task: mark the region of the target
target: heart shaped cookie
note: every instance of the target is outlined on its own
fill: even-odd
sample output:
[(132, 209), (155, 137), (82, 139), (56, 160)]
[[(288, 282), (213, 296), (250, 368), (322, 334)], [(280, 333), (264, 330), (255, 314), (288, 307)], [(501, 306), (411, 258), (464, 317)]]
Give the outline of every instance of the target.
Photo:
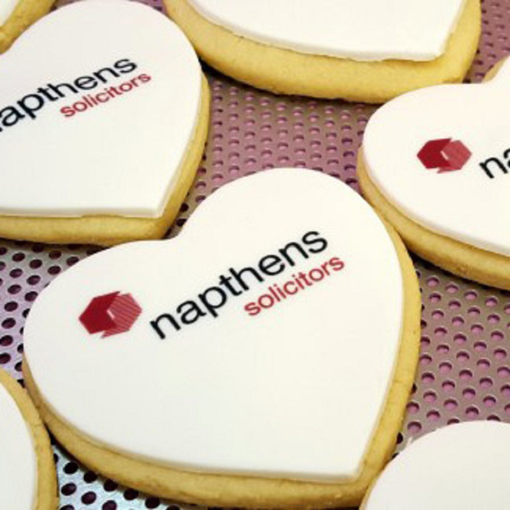
[(53, 455), (48, 435), (40, 418), (33, 404), (23, 389), (5, 372), (0, 369), (0, 508), (4, 509), (29, 510), (55, 510), (58, 502), (56, 476)]
[(6, 51), (17, 37), (29, 26), (49, 11), (55, 0), (3, 0), (0, 3), (0, 53)]
[(442, 428), (421, 438), (410, 445), (390, 463), (374, 485), (362, 506), (362, 510), (432, 510), (504, 509), (510, 507), (510, 493), (508, 489), (510, 466), (510, 460), (507, 453), (510, 448), (510, 424), (483, 421), (463, 423)]
[(510, 106), (507, 96), (507, 90), (510, 79), (510, 61), (500, 67), (496, 77), (483, 84), (438, 86), (414, 92), (392, 101), (376, 112), (367, 126), (359, 161), (360, 182), (366, 196), (388, 221), (394, 225), (410, 248), (421, 256), (454, 273), (496, 287), (510, 289), (510, 215), (509, 130), (506, 111)]
[(48, 242), (85, 242), (109, 245), (132, 239), (161, 237), (173, 221), (192, 182), (201, 158), (207, 130), (209, 92), (194, 51), (180, 30), (164, 16), (153, 9), (138, 3), (113, 0), (92, 0), (63, 7), (40, 21), (21, 37), (0, 62), (0, 150), (3, 174), (0, 189), (0, 236)]
[(54, 435), (86, 465), (126, 484), (161, 496), (213, 505), (264, 507), (351, 505), (359, 501), (367, 487), (392, 452), (414, 376), (418, 351), (420, 300), (414, 269), (396, 236), (388, 232), (370, 207), (346, 185), (328, 176), (308, 170), (278, 169), (241, 179), (222, 188), (202, 204), (175, 240), (127, 244), (90, 257), (55, 280), (38, 299), (25, 326), (25, 374), (27, 383)]
[(226, 74), (255, 86), (275, 92), (371, 102), (382, 102), (410, 90), (438, 83), (462, 81), (474, 57), (480, 33), (481, 21), (480, 0), (437, 0), (414, 2), (394, 0), (390, 3), (377, 0), (306, 0), (298, 2), (294, 0), (262, 0), (255, 2), (248, 0), (164, 0), (168, 13), (184, 30), (204, 60)]

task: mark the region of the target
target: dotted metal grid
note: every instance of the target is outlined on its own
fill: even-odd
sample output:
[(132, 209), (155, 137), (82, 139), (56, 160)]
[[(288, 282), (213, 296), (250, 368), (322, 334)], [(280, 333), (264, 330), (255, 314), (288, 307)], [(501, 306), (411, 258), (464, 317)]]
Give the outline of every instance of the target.
[[(453, 276), (415, 257), (414, 261), (420, 278), (423, 298), (422, 333), (420, 362), (413, 392), (398, 441), (397, 451), (413, 438), (447, 424), (474, 419), (490, 419), (510, 422), (510, 293), (478, 285)], [(220, 186), (242, 175), (277, 166), (310, 167), (338, 177), (357, 190), (356, 155), (366, 123), (377, 107), (338, 101), (321, 101), (298, 97), (278, 97), (240, 84), (206, 68), (212, 92), (212, 117), (208, 145), (194, 185), (169, 236), (176, 235), (198, 203)], [(0, 366), (20, 381), (24, 322), (33, 302), (41, 290), (57, 275), (99, 248), (80, 246), (47, 246), (25, 242), (0, 241)], [(62, 510), (93, 509), (156, 509), (178, 510), (194, 507), (164, 501), (118, 485), (85, 469), (56, 444), (55, 447)], [(484, 0), (483, 5), (483, 38), (468, 81), (479, 81), (498, 60), (510, 52), (510, 38), (505, 31), (510, 25), (510, 3), (503, 0)], [(160, 9), (160, 0), (143, 0), (148, 4)]]

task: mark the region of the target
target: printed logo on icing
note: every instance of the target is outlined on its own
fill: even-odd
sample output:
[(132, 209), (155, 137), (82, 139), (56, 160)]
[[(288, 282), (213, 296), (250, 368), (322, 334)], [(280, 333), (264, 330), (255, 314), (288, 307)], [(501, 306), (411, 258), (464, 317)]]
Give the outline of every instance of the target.
[(120, 294), (120, 292), (114, 292), (93, 298), (83, 313), (79, 317), (80, 321), (90, 334), (103, 333), (102, 338), (104, 338), (126, 332), (130, 330), (140, 315), (142, 310), (131, 294)]
[[(297, 294), (301, 294), (344, 269), (346, 263), (336, 256), (329, 256), (305, 270), (299, 268), (300, 264), (325, 251), (329, 243), (319, 232), (311, 231), (306, 233), (297, 241), (289, 242), (273, 252), (260, 258), (256, 264), (239, 268), (230, 267), (219, 276), (215, 284), (206, 288), (196, 296), (185, 300), (176, 306), (174, 310), (159, 314), (150, 324), (151, 329), (162, 340), (205, 317), (216, 319), (220, 316), (220, 310), (229, 302), (230, 298), (237, 298), (257, 286), (267, 284), (266, 280), (288, 273), (285, 278), (277, 282), (272, 282), (251, 301), (243, 305), (243, 310), (248, 316), (253, 317), (280, 304), (284, 301), (292, 298)], [(130, 294), (122, 294), (114, 292), (93, 298), (79, 319), (90, 334), (103, 333), (102, 338), (129, 331), (141, 313), (142, 309)]]
[[(447, 139), (438, 139), (427, 142), (418, 153), (418, 157), (424, 166), (428, 169), (437, 169), (439, 173), (443, 173), (457, 171), (463, 169), (472, 156), (471, 152), (462, 141)], [(478, 163), (480, 168), (488, 178), (494, 179), (496, 175), (505, 174), (509, 174), (510, 164), (510, 148), (503, 152), (502, 157), (494, 156)]]
[(424, 166), (428, 169), (437, 169), (439, 173), (443, 173), (461, 170), (471, 158), (472, 154), (470, 150), (460, 141), (449, 138), (434, 140), (427, 142), (418, 153), (418, 157)]
[(165, 340), (169, 334), (178, 332), (184, 327), (195, 323), (204, 317), (218, 318), (221, 310), (231, 298), (237, 298), (257, 286), (265, 284), (267, 280), (287, 272), (285, 280), (270, 285), (257, 297), (243, 306), (244, 311), (252, 318), (309, 289), (343, 270), (345, 264), (338, 256), (330, 256), (306, 270), (299, 270), (299, 265), (325, 251), (328, 246), (327, 240), (317, 231), (306, 232), (298, 241), (289, 242), (275, 251), (260, 258), (256, 264), (240, 268), (229, 268), (217, 278), (217, 283), (208, 287), (196, 296), (181, 303), (172, 310), (161, 314), (149, 323), (160, 339)]
[(49, 104), (80, 94), (84, 94), (79, 100), (60, 108), (60, 113), (67, 118), (72, 117), (77, 114), (102, 105), (138, 88), (152, 79), (150, 75), (143, 73), (119, 84), (117, 80), (132, 73), (138, 68), (137, 64), (126, 58), (117, 61), (110, 66), (106, 66), (91, 73), (75, 78), (72, 82), (50, 83), (42, 85), (35, 91), (26, 95), (13, 104), (8, 106), (0, 107), (0, 132), (17, 124), (27, 119), (36, 120), (41, 110)]

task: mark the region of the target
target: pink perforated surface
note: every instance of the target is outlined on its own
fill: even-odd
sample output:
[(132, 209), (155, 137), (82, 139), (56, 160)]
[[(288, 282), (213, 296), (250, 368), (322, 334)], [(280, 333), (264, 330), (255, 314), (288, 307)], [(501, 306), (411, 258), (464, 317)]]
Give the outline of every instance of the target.
[[(447, 424), (474, 419), (510, 420), (510, 293), (477, 285), (446, 273), (418, 258), (414, 258), (423, 293), (422, 344), (419, 367), (406, 418), (398, 438), (398, 450), (410, 439)], [(376, 107), (337, 101), (321, 101), (304, 98), (279, 97), (244, 86), (206, 68), (213, 98), (211, 128), (206, 152), (195, 183), (169, 236), (176, 235), (198, 203), (218, 187), (245, 174), (277, 166), (309, 167), (331, 174), (358, 189), (356, 174), (356, 154), (367, 122)], [(0, 241), (0, 366), (20, 380), (24, 321), (36, 296), (54, 277), (75, 263), (99, 249), (85, 246), (46, 246), (24, 242)], [(189, 507), (159, 500), (104, 479), (85, 469), (55, 444), (62, 510), (90, 508), (106, 510), (147, 508), (176, 510)], [(469, 76), (469, 81), (480, 81), (491, 66), (510, 51), (510, 41), (507, 29), (510, 25), (510, 3), (505, 0), (484, 0), (483, 5), (483, 35), (480, 49)], [(160, 0), (144, 0), (159, 9)]]

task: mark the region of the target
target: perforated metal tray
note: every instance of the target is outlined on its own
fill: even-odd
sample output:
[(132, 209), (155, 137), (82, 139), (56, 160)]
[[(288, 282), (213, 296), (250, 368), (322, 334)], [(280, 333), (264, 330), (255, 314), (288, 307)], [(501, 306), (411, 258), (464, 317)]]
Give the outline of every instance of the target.
[[(474, 419), (510, 420), (510, 293), (481, 286), (450, 275), (415, 257), (414, 261), (419, 275), (423, 294), (422, 342), (419, 367), (406, 418), (398, 438), (397, 451), (410, 439), (447, 424)], [(212, 124), (206, 151), (194, 185), (169, 236), (176, 235), (198, 203), (218, 187), (245, 174), (277, 166), (311, 167), (333, 175), (358, 190), (356, 174), (356, 155), (366, 123), (377, 107), (333, 101), (321, 101), (298, 97), (279, 97), (239, 84), (205, 67), (212, 91)], [(37, 295), (55, 276), (98, 249), (84, 246), (46, 246), (24, 242), (0, 241), (0, 366), (20, 380), (24, 321)], [(82, 467), (56, 444), (55, 446), (62, 510), (83, 509), (160, 509), (177, 510), (191, 507), (162, 501), (104, 479)], [(480, 81), (491, 66), (510, 51), (510, 3), (506, 0), (483, 0), (483, 35), (480, 47), (468, 80)], [(144, 0), (159, 9), (159, 0)]]

